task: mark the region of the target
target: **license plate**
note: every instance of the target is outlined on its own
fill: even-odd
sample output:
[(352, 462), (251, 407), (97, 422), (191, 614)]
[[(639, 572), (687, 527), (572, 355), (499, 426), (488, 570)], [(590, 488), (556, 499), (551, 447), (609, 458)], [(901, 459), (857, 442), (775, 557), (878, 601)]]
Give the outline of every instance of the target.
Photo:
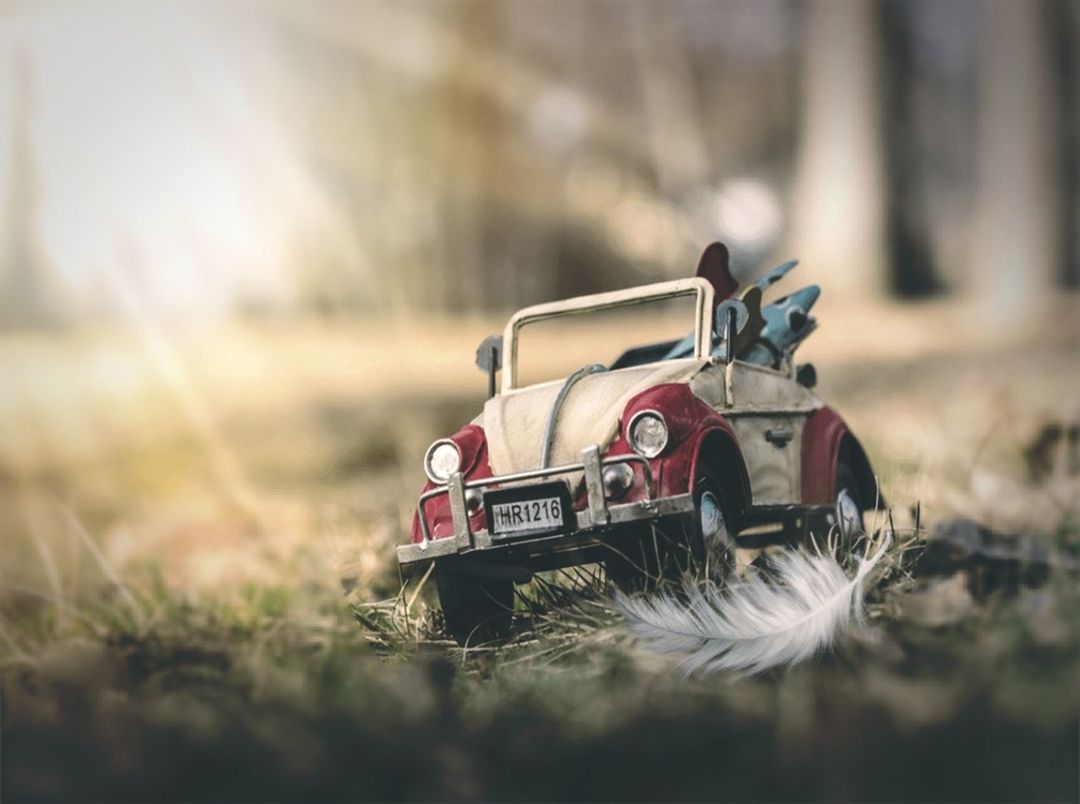
[(565, 483), (555, 482), (520, 488), (504, 489), (487, 492), (484, 498), (490, 533), (493, 539), (503, 539), (560, 533), (569, 530), (570, 523), (575, 521), (571, 506), (569, 491)]

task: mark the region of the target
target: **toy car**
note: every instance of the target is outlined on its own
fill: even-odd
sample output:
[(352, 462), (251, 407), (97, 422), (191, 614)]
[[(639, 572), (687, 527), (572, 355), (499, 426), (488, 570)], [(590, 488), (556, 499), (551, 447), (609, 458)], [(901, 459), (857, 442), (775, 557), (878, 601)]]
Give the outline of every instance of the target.
[[(515, 583), (525, 583), (538, 571), (601, 562), (614, 583), (629, 584), (668, 574), (695, 557), (718, 556), (729, 560), (737, 548), (761, 549), (773, 544), (793, 543), (836, 526), (849, 536), (862, 530), (862, 512), (882, 504), (867, 455), (840, 417), (813, 393), (814, 367), (794, 364), (794, 350), (816, 324), (808, 312), (819, 292), (812, 286), (761, 309), (761, 292), (795, 266), (785, 264), (740, 294), (730, 272), (726, 247), (715, 243), (705, 250), (695, 277), (527, 307), (512, 316), (502, 336), (486, 339), (477, 355), (489, 378), (489, 397), (481, 414), (457, 433), (433, 442), (422, 461), (428, 478), (413, 519), (411, 544), (397, 547), (398, 560), (406, 571), (434, 563), (435, 582), (447, 628), (460, 644), (475, 644), (504, 637), (510, 627)], [(522, 330), (538, 322), (681, 297), (693, 299), (692, 332), (684, 339), (637, 346), (606, 365), (588, 365), (557, 381), (521, 387), (517, 363)], [(496, 373), (501, 370), (501, 389), (496, 393)]]

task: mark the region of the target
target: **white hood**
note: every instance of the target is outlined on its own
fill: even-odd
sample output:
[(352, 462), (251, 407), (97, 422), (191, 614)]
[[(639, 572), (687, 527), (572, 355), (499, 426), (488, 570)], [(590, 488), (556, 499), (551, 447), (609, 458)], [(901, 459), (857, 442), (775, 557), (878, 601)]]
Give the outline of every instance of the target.
[[(690, 358), (583, 376), (569, 391), (556, 424), (550, 459), (551, 467), (579, 462), (582, 449), (595, 443), (603, 451), (615, 437), (620, 417), (628, 401), (639, 393), (659, 384), (690, 381), (709, 361)], [(489, 399), (476, 423), (485, 428), (491, 468), (495, 476), (539, 468), (545, 430), (551, 409), (564, 383), (560, 381), (529, 387)]]

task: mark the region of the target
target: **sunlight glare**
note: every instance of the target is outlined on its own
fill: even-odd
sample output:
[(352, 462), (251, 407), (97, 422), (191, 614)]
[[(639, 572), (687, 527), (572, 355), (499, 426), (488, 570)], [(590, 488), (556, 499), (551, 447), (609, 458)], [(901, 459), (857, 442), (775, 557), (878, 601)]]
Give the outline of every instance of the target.
[[(289, 296), (291, 279), (285, 265), (299, 232), (321, 219), (323, 200), (307, 172), (295, 143), (285, 139), (272, 93), (253, 93), (261, 77), (235, 55), (279, 46), (253, 19), (195, 3), (96, 2), (92, 3), (40, 3), (17, 8), (0, 19), (0, 153), (0, 204), (18, 203), (9, 190), (13, 160), (32, 159), (37, 205), (37, 234), (45, 256), (79, 310), (116, 310), (105, 276), (118, 273), (129, 279), (149, 313), (157, 316), (200, 317), (224, 312), (241, 299), (273, 304)], [(14, 154), (13, 137), (21, 124), (27, 127), (30, 154)], [(17, 86), (20, 81), (28, 88), (21, 102)]]

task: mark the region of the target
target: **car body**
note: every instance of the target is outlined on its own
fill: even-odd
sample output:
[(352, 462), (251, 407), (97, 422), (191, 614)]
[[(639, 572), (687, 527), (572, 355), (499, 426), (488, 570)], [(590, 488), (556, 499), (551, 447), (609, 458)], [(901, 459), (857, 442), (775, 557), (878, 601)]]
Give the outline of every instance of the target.
[[(773, 367), (717, 356), (725, 336), (717, 314), (718, 295), (732, 296), (730, 285), (712, 280), (699, 276), (528, 307), (513, 315), (502, 336), (505, 356), (499, 393), (492, 394), (475, 420), (430, 447), (424, 463), (429, 476), (414, 515), (411, 542), (396, 549), (405, 570), (434, 563), (439, 592), (450, 630), (460, 642), (497, 638), (506, 629), (513, 583), (526, 581), (537, 571), (588, 563), (658, 569), (659, 563), (632, 559), (656, 541), (658, 531), (700, 554), (709, 538), (720, 538), (729, 551), (797, 541), (816, 528), (826, 529), (845, 517), (844, 505), (862, 512), (879, 503), (874, 475), (865, 453), (842, 419), (810, 389), (792, 359)], [(519, 387), (518, 354), (521, 330), (532, 323), (680, 297), (692, 298), (694, 319), (685, 357), (666, 357), (678, 351), (673, 343), (648, 344), (626, 352), (609, 366), (588, 366), (559, 381)], [(735, 344), (735, 314), (726, 337)]]

